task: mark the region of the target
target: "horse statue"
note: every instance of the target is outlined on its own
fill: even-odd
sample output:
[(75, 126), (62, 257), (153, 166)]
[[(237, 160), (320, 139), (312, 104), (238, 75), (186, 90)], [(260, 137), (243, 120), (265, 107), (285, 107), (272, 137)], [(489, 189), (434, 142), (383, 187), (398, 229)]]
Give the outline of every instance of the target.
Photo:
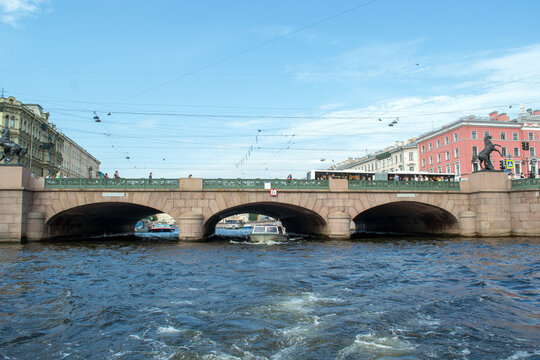
[(20, 164), (22, 159), (27, 153), (27, 147), (21, 146), (11, 140), (10, 136), (10, 132), (9, 128), (5, 128), (1, 130), (0, 142), (0, 146), (4, 149), (0, 157), (0, 161), (4, 160), (6, 164), (10, 163), (16, 154), (17, 158), (18, 164)]
[(473, 163), (479, 160), (480, 164), (481, 170), (495, 171), (490, 159), (490, 154), (494, 151), (498, 152), (503, 157), (502, 153), (495, 147), (497, 146), (502, 147), (498, 144), (494, 144), (491, 142), (492, 136), (490, 135), (485, 135), (484, 140), (485, 148), (477, 155), (473, 155), (472, 162)]

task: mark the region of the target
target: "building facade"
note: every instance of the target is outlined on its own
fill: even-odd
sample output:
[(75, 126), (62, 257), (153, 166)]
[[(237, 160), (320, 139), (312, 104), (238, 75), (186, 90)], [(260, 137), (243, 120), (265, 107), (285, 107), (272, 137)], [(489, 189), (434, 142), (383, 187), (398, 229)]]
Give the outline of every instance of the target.
[(360, 158), (350, 158), (342, 162), (331, 167), (332, 170), (345, 170), (352, 169), (370, 172), (385, 172), (402, 171), (415, 172), (419, 170), (418, 165), (418, 148), (415, 139), (409, 139), (407, 142), (401, 141), (396, 142), (394, 146), (391, 146)]
[(522, 104), (521, 112), (517, 118), (512, 120), (504, 113), (493, 112), (487, 117), (478, 117), (473, 115), (462, 118), (440, 129), (423, 134), (417, 139), (419, 158), (419, 170), (437, 173), (453, 173), (462, 178), (467, 178), (471, 173), (480, 169), (478, 161), (472, 161), (474, 156), (485, 148), (484, 139), (486, 135), (490, 135), (494, 144), (500, 145), (497, 149), (501, 151), (502, 156), (496, 152), (492, 152), (490, 158), (495, 169), (500, 170), (500, 160), (513, 160), (515, 168), (507, 170), (516, 178), (521, 177), (538, 177), (538, 163), (537, 152), (540, 148), (540, 111), (525, 110)]
[(79, 178), (86, 177), (96, 177), (99, 170), (100, 162), (80, 146), (64, 134), (59, 134), (63, 141), (62, 154), (62, 163), (60, 167), (60, 172), (70, 177), (75, 177)]
[[(1, 128), (9, 128), (11, 140), (28, 149), (26, 155), (20, 163), (25, 166), (37, 177), (55, 176), (58, 172), (71, 177), (85, 177), (89, 175), (88, 168), (91, 167), (94, 172), (98, 171), (100, 162), (66, 136), (57, 130), (55, 125), (49, 122), (50, 114), (37, 104), (24, 104), (13, 97), (2, 98), (0, 100), (0, 110)], [(78, 157), (66, 157), (66, 149), (76, 149)]]

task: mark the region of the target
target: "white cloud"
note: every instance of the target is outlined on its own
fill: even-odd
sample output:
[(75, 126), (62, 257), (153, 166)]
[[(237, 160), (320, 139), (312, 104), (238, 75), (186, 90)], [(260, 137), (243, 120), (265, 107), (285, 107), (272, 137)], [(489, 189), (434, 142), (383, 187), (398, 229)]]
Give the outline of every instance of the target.
[(0, 0), (0, 21), (11, 26), (15, 27), (19, 27), (19, 21), (24, 18), (33, 16), (40, 11), (40, 6), (45, 0)]

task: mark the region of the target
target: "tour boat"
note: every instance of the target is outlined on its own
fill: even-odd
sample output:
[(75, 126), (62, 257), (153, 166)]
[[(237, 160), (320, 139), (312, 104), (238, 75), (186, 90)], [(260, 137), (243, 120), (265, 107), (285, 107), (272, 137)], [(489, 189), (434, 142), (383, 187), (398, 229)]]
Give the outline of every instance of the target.
[(243, 227), (244, 226), (242, 221), (241, 220), (231, 219), (230, 220), (226, 220), (225, 224), (225, 228), (228, 229), (238, 229)]
[(252, 231), (249, 236), (251, 242), (262, 242), (277, 241), (279, 242), (288, 240), (284, 226), (273, 224), (268, 225), (266, 224), (264, 225), (255, 225)]
[(153, 224), (148, 227), (148, 231), (151, 232), (170, 232), (174, 231), (174, 229), (172, 225), (166, 224)]

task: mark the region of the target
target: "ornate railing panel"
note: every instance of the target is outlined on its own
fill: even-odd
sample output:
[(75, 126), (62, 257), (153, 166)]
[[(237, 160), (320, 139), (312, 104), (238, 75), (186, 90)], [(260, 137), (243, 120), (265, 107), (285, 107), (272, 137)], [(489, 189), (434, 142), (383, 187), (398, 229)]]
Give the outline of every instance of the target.
[(512, 186), (511, 184), (512, 189), (540, 189), (540, 179), (532, 178), (533, 179), (530, 178), (526, 179), (515, 179), (511, 181)]
[(270, 182), (270, 187), (274, 189), (317, 190), (325, 190), (329, 189), (329, 184), (328, 180), (302, 180), (270, 179), (203, 179), (203, 189), (265, 189), (265, 184)]
[(118, 190), (127, 189), (179, 189), (179, 179), (149, 179), (145, 178), (135, 179), (121, 178), (117, 179), (113, 178), (45, 178), (45, 188), (52, 189), (120, 189)]
[(460, 182), (444, 181), (387, 181), (377, 180), (373, 181), (361, 180), (349, 180), (349, 190), (410, 190), (447, 191), (460, 191)]

